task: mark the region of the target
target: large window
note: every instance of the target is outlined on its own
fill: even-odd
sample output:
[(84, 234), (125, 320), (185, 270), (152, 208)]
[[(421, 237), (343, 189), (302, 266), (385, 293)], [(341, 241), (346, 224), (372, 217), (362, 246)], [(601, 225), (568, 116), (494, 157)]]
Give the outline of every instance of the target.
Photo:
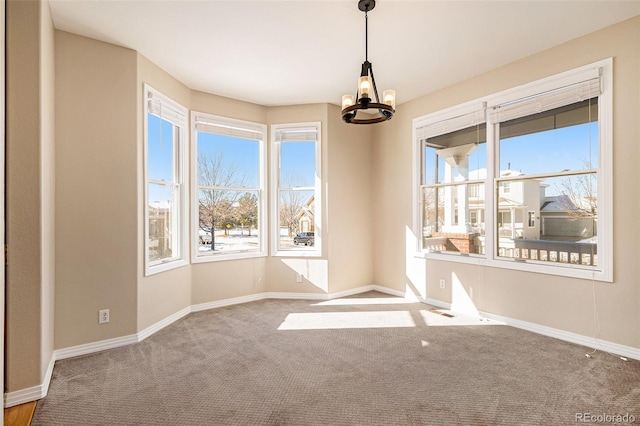
[(610, 281), (612, 277), (611, 152), (612, 139), (611, 60), (601, 62), (490, 96), (477, 101), (414, 120), (417, 166), (420, 171), (417, 175), (416, 232), (420, 233), (420, 249), (426, 257), (487, 264), (492, 266)]
[[(541, 112), (539, 105), (532, 110), (520, 107), (519, 115), (506, 120), (500, 120), (501, 107), (494, 107), (498, 145), (499, 173), (497, 177), (499, 198), (495, 201), (498, 213), (511, 213), (511, 224), (498, 223), (497, 253), (499, 257), (515, 259), (536, 259), (543, 262), (598, 266), (597, 224), (598, 220), (598, 107), (599, 83), (597, 78), (593, 87), (588, 87), (589, 82), (578, 84), (585, 84), (586, 100), (574, 102), (572, 92), (567, 95), (567, 105)], [(516, 108), (524, 100), (507, 105), (505, 109)], [(550, 94), (542, 94), (537, 97), (543, 99)]]
[(187, 251), (185, 226), (186, 220), (185, 210), (186, 206), (185, 174), (186, 170), (186, 132), (187, 110), (183, 107), (145, 84), (144, 90), (145, 98), (145, 232), (146, 239), (145, 248), (145, 274), (148, 275), (175, 267), (187, 264)]
[(422, 246), (426, 251), (459, 253), (467, 255), (483, 254), (483, 248), (480, 242), (485, 233), (485, 223), (481, 220), (485, 200), (484, 191), (487, 174), (486, 128), (483, 105), (468, 105), (469, 110), (454, 118), (446, 120), (446, 125), (437, 121), (421, 128), (418, 134), (420, 140), (422, 157), (421, 166), (421, 196)]
[(287, 125), (272, 125), (272, 180), (273, 184), (272, 201), (274, 208), (272, 214), (274, 254), (281, 255), (321, 255), (321, 241), (320, 218), (321, 212), (320, 169), (320, 123), (298, 123)]
[(259, 124), (209, 115), (202, 113), (193, 113), (192, 181), (194, 182), (193, 211), (192, 259), (197, 262), (202, 261), (228, 259), (266, 255), (266, 237), (265, 164), (264, 142), (266, 131), (266, 126)]

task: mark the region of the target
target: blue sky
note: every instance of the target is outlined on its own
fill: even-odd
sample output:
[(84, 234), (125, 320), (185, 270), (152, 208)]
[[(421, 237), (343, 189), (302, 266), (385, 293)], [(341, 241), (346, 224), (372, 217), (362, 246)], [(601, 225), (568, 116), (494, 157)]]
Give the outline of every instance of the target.
[(204, 155), (213, 158), (222, 154), (224, 163), (226, 167), (235, 169), (235, 174), (238, 185), (242, 182), (244, 186), (255, 188), (259, 186), (258, 166), (259, 162), (259, 142), (255, 140), (237, 138), (202, 132), (198, 132), (198, 155)]
[[(598, 123), (594, 122), (504, 139), (500, 141), (500, 170), (516, 170), (528, 175), (535, 174), (559, 172), (565, 170), (578, 170), (587, 169), (586, 165), (590, 161), (594, 168), (598, 168)], [(482, 143), (471, 155), (469, 161), (469, 171), (486, 168), (486, 144)], [(434, 150), (428, 149), (426, 166), (429, 179), (426, 183), (433, 183), (433, 172)], [(444, 160), (440, 159), (439, 172), (439, 181), (444, 182)]]
[(152, 114), (148, 114), (148, 156), (149, 178), (156, 180), (163, 180), (168, 181), (172, 180), (173, 169), (172, 158), (173, 154), (172, 131), (172, 124), (162, 119), (162, 130), (160, 127), (160, 118)]
[[(225, 163), (237, 169), (235, 173), (238, 178), (244, 178), (243, 186), (252, 187), (258, 187), (257, 167), (259, 160), (259, 142), (252, 140), (199, 132), (198, 137), (198, 149), (200, 153), (215, 157), (218, 153), (222, 153)], [(172, 181), (173, 166), (172, 161), (173, 152), (172, 135), (172, 124), (162, 119), (162, 129), (160, 125), (161, 121), (156, 115), (148, 114), (148, 159), (149, 175), (150, 179)], [(284, 184), (290, 184), (294, 186), (315, 186), (315, 142), (282, 142), (281, 178)], [(162, 192), (157, 184), (150, 189), (149, 202), (168, 200), (169, 194), (166, 190)]]
[[(595, 122), (510, 138), (500, 142), (500, 170), (507, 170), (510, 162), (510, 168), (528, 174), (548, 173), (561, 171), (566, 169), (573, 170), (587, 169), (586, 164), (590, 161), (594, 168), (598, 168), (598, 126)], [(591, 138), (588, 136), (591, 131)]]

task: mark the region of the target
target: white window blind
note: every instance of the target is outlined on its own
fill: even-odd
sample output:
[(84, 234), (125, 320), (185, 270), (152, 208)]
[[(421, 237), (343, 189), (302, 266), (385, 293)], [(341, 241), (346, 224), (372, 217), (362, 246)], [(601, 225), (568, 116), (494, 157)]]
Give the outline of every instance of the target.
[(317, 141), (318, 136), (318, 132), (316, 128), (298, 128), (294, 129), (278, 129), (275, 135), (275, 142), (290, 142), (313, 141)]
[(531, 96), (512, 101), (491, 107), (489, 113), (490, 118), (493, 123), (499, 123), (547, 111), (596, 97), (601, 94), (601, 84), (599, 74), (597, 77)]
[(262, 126), (257, 125), (253, 126), (252, 123), (244, 122), (241, 123), (242, 127), (239, 127), (238, 122), (234, 122), (220, 117), (213, 117), (215, 121), (199, 115), (194, 115), (195, 130), (227, 136), (253, 140), (264, 140), (264, 132)]
[(416, 136), (419, 141), (423, 141), (429, 138), (476, 126), (485, 122), (485, 108), (431, 123), (426, 124), (416, 129)]
[(163, 99), (157, 94), (150, 92), (149, 91), (147, 103), (148, 102), (147, 110), (148, 112), (173, 123), (178, 126), (185, 127), (187, 123), (186, 113), (184, 109), (176, 107), (174, 103)]

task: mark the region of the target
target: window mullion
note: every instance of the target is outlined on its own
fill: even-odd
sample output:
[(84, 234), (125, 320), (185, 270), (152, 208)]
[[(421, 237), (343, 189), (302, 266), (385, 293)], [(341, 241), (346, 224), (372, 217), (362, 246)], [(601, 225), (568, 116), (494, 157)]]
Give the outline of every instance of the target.
[(490, 259), (495, 259), (497, 254), (495, 241), (498, 236), (498, 231), (496, 226), (497, 212), (498, 209), (496, 199), (497, 196), (495, 178), (497, 173), (499, 177), (499, 151), (496, 146), (499, 140), (499, 126), (489, 121), (486, 126), (487, 136), (487, 172), (485, 188), (485, 255)]

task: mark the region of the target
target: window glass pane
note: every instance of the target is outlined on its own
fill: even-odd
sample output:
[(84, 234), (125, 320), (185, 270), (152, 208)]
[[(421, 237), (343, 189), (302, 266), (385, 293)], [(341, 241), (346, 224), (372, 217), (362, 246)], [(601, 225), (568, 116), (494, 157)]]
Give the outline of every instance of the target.
[(302, 250), (308, 246), (313, 246), (315, 243), (315, 236), (308, 233), (315, 233), (315, 222), (314, 218), (315, 210), (315, 191), (311, 190), (280, 190), (279, 195), (279, 231), (278, 235), (279, 241), (279, 249), (298, 249)]
[(148, 114), (148, 148), (148, 178), (154, 180), (172, 182), (175, 180), (174, 167), (174, 157), (175, 153), (174, 136), (177, 132), (172, 123), (157, 116), (152, 114)]
[(429, 187), (423, 188), (422, 197), (423, 248), (428, 251), (452, 252), (467, 254), (484, 254), (485, 215), (484, 208), (484, 184), (465, 184), (461, 185), (438, 187)]
[(423, 184), (449, 183), (456, 181), (486, 179), (486, 123), (428, 139), (424, 145), (423, 162)]
[(516, 173), (533, 174), (551, 173), (569, 170), (598, 169), (598, 109), (597, 98), (589, 100), (539, 114), (505, 122), (500, 124), (500, 137), (499, 146), (501, 175), (505, 176), (506, 171), (512, 171)]
[[(451, 185), (423, 188), (423, 248), (428, 251), (436, 251), (467, 254), (484, 254), (484, 183)], [(473, 180), (485, 180), (487, 175), (486, 132), (486, 124), (483, 124), (430, 138), (424, 143), (423, 162), (423, 183), (427, 185), (448, 184)]]
[(198, 166), (198, 185), (205, 186), (259, 188), (259, 153), (260, 141), (227, 136), (203, 132), (197, 132)]
[(149, 261), (153, 263), (161, 260), (179, 256), (177, 248), (178, 241), (177, 241), (176, 202), (175, 203), (177, 190), (172, 186), (168, 185), (149, 184), (148, 188), (149, 192), (148, 219), (149, 217), (148, 232), (148, 243)]
[(573, 176), (561, 176), (540, 180), (535, 179), (511, 181), (511, 192), (509, 196), (500, 196), (498, 203), (498, 255), (502, 257), (587, 265), (597, 265), (597, 173), (589, 173)]
[(198, 248), (199, 253), (250, 251), (259, 251), (259, 219), (258, 191), (208, 190), (199, 190), (199, 215)]
[(312, 141), (310, 142), (281, 142), (280, 147), (280, 186), (283, 188), (310, 187), (315, 187), (316, 163), (316, 143)]

